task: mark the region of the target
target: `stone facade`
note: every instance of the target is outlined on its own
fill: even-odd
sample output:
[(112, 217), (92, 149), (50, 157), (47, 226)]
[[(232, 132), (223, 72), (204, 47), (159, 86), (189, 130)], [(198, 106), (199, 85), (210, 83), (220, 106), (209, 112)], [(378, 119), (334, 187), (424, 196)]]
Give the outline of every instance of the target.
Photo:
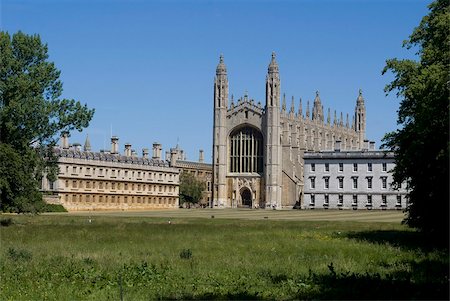
[(47, 202), (61, 204), (68, 210), (72, 211), (81, 210), (139, 210), (173, 208), (179, 208), (179, 168), (171, 167), (168, 161), (161, 160), (161, 145), (156, 143), (153, 146), (153, 157), (149, 158), (148, 149), (143, 149), (143, 157), (138, 157), (129, 144), (125, 144), (124, 156), (118, 153), (118, 137), (112, 137), (111, 152), (91, 152), (88, 138), (82, 151), (79, 143), (69, 147), (67, 135), (64, 135), (61, 140), (61, 147), (55, 149), (58, 160), (59, 173), (56, 182), (49, 182), (44, 176), (42, 185), (42, 189), (45, 193)]
[(265, 85), (266, 97), (264, 106), (252, 99), (246, 94), (235, 102), (233, 96), (229, 97), (229, 86), (226, 67), (222, 55), (216, 70), (214, 85), (213, 170), (212, 207), (225, 208), (235, 207), (272, 208), (291, 208), (297, 203), (303, 203), (304, 189), (304, 152), (311, 151), (333, 150), (335, 141), (339, 140), (343, 150), (361, 151), (365, 142), (366, 111), (361, 90), (356, 101), (355, 111), (351, 123), (347, 113), (345, 121), (343, 114), (338, 118), (335, 111), (332, 120), (330, 108), (325, 116), (319, 93), (317, 91), (311, 110), (308, 100), (305, 115), (303, 112), (301, 99), (296, 111), (293, 96), (289, 110), (286, 106), (286, 97), (280, 93), (281, 82), (279, 68), (273, 53), (269, 66)]
[(304, 194), (305, 198), (301, 208), (308, 209), (322, 208), (345, 209), (404, 209), (407, 205), (407, 193), (405, 184), (395, 190), (391, 185), (393, 180), (391, 171), (395, 165), (395, 159), (393, 153), (373, 150), (353, 151), (337, 151), (319, 152), (305, 152), (304, 157)]

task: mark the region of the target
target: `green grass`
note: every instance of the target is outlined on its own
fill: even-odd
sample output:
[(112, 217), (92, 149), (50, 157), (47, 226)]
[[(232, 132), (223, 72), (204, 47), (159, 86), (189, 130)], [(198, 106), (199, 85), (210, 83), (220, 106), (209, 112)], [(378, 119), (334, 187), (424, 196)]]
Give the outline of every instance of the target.
[(203, 210), (180, 210), (167, 213), (98, 213), (58, 214), (35, 216), (8, 216), (14, 222), (1, 228), (0, 267), (1, 276), (0, 289), (0, 300), (103, 300), (107, 299), (122, 300), (184, 299), (386, 299), (448, 299), (448, 250), (430, 248), (425, 237), (395, 222), (358, 221), (359, 215), (340, 221), (341, 212), (335, 210), (335, 221), (331, 221), (334, 212), (323, 212), (321, 221), (317, 212), (304, 215), (296, 221), (291, 213), (285, 221), (278, 212), (262, 211), (264, 216), (259, 216), (259, 211), (244, 211), (246, 218), (234, 211), (240, 219), (225, 218), (230, 211), (208, 211), (204, 217), (188, 218), (197, 215)]

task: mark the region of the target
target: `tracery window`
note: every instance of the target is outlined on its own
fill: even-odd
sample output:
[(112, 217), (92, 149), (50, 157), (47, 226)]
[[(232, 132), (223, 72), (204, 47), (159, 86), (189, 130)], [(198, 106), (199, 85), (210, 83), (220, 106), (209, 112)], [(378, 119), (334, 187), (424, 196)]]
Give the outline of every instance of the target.
[(230, 137), (230, 172), (243, 173), (263, 173), (263, 141), (261, 133), (257, 130), (252, 128), (246, 127), (247, 128), (242, 128), (232, 133)]

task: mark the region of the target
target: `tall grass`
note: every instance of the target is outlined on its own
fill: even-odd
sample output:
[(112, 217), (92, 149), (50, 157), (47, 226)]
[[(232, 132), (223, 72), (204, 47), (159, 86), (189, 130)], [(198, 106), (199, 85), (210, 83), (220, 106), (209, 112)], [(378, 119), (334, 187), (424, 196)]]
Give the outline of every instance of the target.
[(269, 220), (179, 219), (147, 218), (44, 216), (16, 216), (10, 226), (1, 228), (0, 265), (1, 278), (0, 289), (2, 300), (99, 300), (112, 299), (137, 300), (160, 299), (343, 299), (373, 299), (448, 298), (448, 250), (428, 248), (424, 237), (400, 225), (386, 223), (273, 221)]

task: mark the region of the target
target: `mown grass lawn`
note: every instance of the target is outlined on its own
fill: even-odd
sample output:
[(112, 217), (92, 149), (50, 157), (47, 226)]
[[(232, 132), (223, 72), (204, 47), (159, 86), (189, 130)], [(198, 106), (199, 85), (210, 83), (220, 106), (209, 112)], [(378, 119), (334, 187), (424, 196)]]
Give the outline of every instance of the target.
[(164, 217), (95, 215), (77, 216), (64, 214), (41, 216), (0, 216), (3, 219), (12, 218), (13, 224), (1, 227), (0, 267), (1, 277), (0, 288), (1, 300), (105, 300), (204, 299), (272, 299), (282, 300), (301, 299), (449, 299), (448, 269), (448, 249), (433, 249), (427, 243), (426, 238), (395, 222), (323, 221), (311, 221), (260, 219), (191, 218), (181, 217)]

